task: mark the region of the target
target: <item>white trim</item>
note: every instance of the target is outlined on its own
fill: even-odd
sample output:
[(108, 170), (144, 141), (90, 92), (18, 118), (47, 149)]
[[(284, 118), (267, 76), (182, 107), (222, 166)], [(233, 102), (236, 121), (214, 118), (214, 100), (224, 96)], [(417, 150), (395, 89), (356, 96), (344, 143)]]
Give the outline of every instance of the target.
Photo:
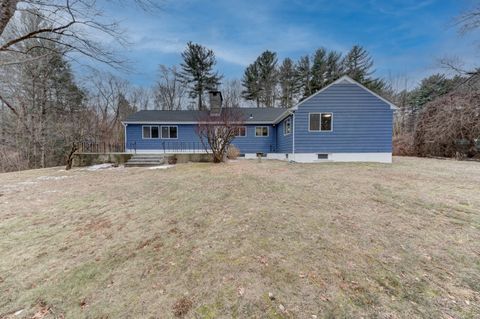
[[(269, 126), (264, 125), (262, 126), (255, 126), (255, 137), (269, 137), (269, 135), (270, 131)], [(257, 135), (257, 128), (259, 127), (263, 127), (261, 128), (266, 127), (267, 129), (267, 134), (266, 136), (262, 135)]]
[[(186, 122), (180, 121), (125, 121), (121, 123), (130, 124), (134, 124), (155, 125), (177, 125), (198, 124), (200, 123), (205, 124), (216, 124), (213, 122), (206, 122), (190, 121)], [(260, 121), (250, 122), (246, 121), (242, 122), (238, 122), (238, 124), (247, 125), (272, 125), (279, 122), (276, 120), (281, 117), (279, 117), (273, 121)], [(223, 123), (221, 122), (217, 122), (221, 124)]]
[[(160, 127), (157, 125), (142, 125), (142, 140), (148, 140), (152, 139), (155, 140), (160, 139), (161, 135), (160, 131)], [(158, 131), (159, 134), (157, 138), (150, 137), (153, 135), (152, 134), (151, 127), (157, 127)], [(144, 127), (150, 127), (150, 136), (149, 138), (144, 137)]]
[[(172, 150), (165, 149), (167, 150), (159, 149), (137, 149), (135, 154), (176, 154), (180, 153), (189, 154), (202, 154), (211, 153), (209, 152), (208, 152), (203, 149), (194, 149), (190, 150), (186, 149), (185, 150), (171, 149)], [(126, 152), (128, 153), (132, 153), (136, 150), (132, 149), (127, 149)]]
[[(292, 132), (292, 123), (291, 119), (293, 118), (290, 117), (288, 117), (284, 119), (283, 128), (283, 135), (286, 136), (291, 134)], [(290, 121), (290, 132), (286, 133), (285, 134), (286, 128), (286, 124), (289, 119)]]
[(293, 162), (295, 159), (295, 111), (292, 111), (293, 124), (292, 129), (293, 133), (292, 140), (292, 154), (293, 156), (291, 158)]
[[(171, 140), (173, 140), (178, 139), (179, 133), (178, 125), (161, 125), (160, 128), (160, 133), (159, 135), (160, 139)], [(162, 135), (162, 128), (165, 127), (169, 127), (169, 134), (168, 134), (170, 137), (170, 127), (176, 127), (177, 133), (177, 137), (175, 138), (167, 137), (169, 138), (163, 138)]]
[[(333, 112), (312, 112), (308, 113), (308, 132), (316, 133), (325, 132), (333, 132), (333, 121), (334, 115), (333, 117)], [(322, 130), (321, 127), (321, 122), (322, 114), (331, 114), (331, 129), (329, 130)], [(320, 115), (319, 124), (319, 130), (311, 130), (310, 127), (310, 116), (313, 114), (318, 114)]]
[[(262, 159), (271, 160), (278, 160), (291, 161), (301, 163), (318, 163), (341, 162), (365, 162), (388, 163), (392, 163), (392, 153), (326, 153), (322, 153), (318, 152), (318, 153), (267, 153), (266, 157), (262, 157)], [(256, 153), (245, 153), (244, 159), (257, 159)], [(328, 154), (330, 158), (326, 159), (318, 159), (318, 154)], [(294, 155), (294, 158), (291, 156)]]
[[(392, 154), (390, 153), (336, 153), (320, 152), (314, 153), (295, 153), (295, 162), (304, 163), (310, 163), (333, 162), (371, 162), (388, 163), (392, 163)], [(318, 154), (324, 154), (326, 153), (329, 155), (329, 159), (318, 159)]]
[(248, 132), (247, 126), (243, 125), (236, 127), (238, 128), (242, 128), (242, 126), (245, 130), (245, 135), (241, 136), (242, 135), (238, 136), (235, 135), (235, 138), (242, 138), (247, 137), (247, 133), (248, 135), (247, 130)]
[(299, 106), (316, 96), (320, 94), (332, 86), (340, 83), (341, 82), (346, 81), (352, 84), (355, 84), (373, 95), (389, 105), (391, 110), (395, 110), (399, 108), (391, 102), (382, 97), (364, 86), (358, 82), (346, 75), (345, 75), (340, 78), (325, 87), (298, 103), (290, 109), (297, 110)]

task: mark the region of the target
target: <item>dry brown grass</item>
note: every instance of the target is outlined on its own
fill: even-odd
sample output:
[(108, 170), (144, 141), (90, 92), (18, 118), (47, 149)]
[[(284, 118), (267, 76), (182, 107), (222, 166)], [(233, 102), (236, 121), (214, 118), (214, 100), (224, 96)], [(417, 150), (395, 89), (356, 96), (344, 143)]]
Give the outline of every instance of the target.
[[(178, 300), (190, 300), (189, 309), (181, 314), (187, 318), (310, 318), (374, 317), (381, 318), (479, 318), (480, 311), (480, 163), (410, 158), (395, 158), (393, 165), (371, 164), (292, 164), (274, 161), (237, 161), (224, 164), (180, 164), (165, 170), (152, 170), (141, 168), (119, 168), (94, 172), (78, 169), (66, 172), (56, 168), (0, 174), (0, 317), (29, 318), (39, 313), (46, 318), (175, 318)], [(13, 313), (23, 309), (17, 317)]]

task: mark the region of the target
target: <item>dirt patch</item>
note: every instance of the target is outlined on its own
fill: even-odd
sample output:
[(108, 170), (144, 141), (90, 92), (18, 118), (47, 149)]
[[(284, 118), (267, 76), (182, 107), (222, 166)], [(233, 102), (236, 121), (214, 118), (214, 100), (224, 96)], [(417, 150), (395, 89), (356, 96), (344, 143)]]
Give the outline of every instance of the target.
[(193, 305), (193, 301), (190, 298), (186, 297), (181, 297), (181, 298), (177, 300), (174, 304), (172, 308), (173, 313), (175, 317), (182, 317), (186, 315), (189, 312)]

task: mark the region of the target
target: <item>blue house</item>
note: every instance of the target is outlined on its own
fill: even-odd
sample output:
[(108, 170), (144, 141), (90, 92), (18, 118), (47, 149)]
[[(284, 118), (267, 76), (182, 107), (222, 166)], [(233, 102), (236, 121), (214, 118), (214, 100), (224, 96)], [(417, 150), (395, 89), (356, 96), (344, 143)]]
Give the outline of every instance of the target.
[[(392, 130), (393, 114), (396, 106), (345, 75), (333, 83), (300, 102), (292, 108), (239, 108), (244, 116), (244, 120), (233, 143), (245, 158), (254, 158), (262, 156), (267, 158), (300, 162), (345, 161), (361, 161), (390, 163), (392, 159)], [(128, 152), (147, 153), (172, 153), (199, 152), (203, 149), (199, 138), (196, 133), (199, 118), (203, 117), (207, 111), (171, 111), (143, 110), (129, 116), (123, 123), (125, 127), (125, 148)], [(210, 92), (211, 108), (221, 105), (221, 94)]]

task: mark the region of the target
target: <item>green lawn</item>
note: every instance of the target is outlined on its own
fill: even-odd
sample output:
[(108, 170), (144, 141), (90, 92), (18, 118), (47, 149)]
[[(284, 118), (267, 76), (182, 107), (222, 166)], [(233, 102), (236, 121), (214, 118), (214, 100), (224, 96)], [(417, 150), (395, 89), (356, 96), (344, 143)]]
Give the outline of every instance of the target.
[(358, 318), (480, 318), (480, 163), (395, 157), (393, 165), (332, 163), (316, 164), (293, 164), (276, 161), (237, 161), (218, 165), (202, 163), (180, 164), (168, 169), (122, 168), (94, 171), (75, 169), (67, 172), (55, 168), (0, 174), (0, 318), (168, 318), (178, 316), (189, 318)]

